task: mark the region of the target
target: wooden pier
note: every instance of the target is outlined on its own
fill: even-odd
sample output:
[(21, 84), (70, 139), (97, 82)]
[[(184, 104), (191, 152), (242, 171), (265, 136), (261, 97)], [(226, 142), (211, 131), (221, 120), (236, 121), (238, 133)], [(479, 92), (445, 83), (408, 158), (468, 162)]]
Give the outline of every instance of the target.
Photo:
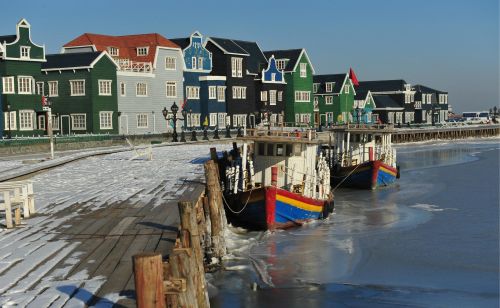
[(490, 125), (466, 126), (452, 127), (426, 128), (398, 129), (397, 127), (392, 135), (392, 142), (396, 143), (417, 142), (433, 140), (450, 140), (454, 139), (477, 138), (500, 136), (500, 125), (496, 124), (495, 125), (490, 124)]

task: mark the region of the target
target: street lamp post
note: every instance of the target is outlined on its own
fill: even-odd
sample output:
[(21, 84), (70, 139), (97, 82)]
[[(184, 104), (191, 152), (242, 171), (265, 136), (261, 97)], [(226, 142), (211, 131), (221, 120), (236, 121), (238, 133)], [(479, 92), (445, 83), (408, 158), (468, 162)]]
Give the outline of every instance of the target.
[(176, 126), (177, 118), (178, 107), (175, 102), (174, 102), (170, 109), (171, 109), (172, 116), (170, 117), (169, 118), (169, 113), (166, 107), (163, 108), (162, 113), (166, 121), (172, 120), (173, 122), (173, 128), (172, 141), (174, 142), (178, 142)]
[(183, 116), (184, 124), (183, 128), (181, 132), (181, 140), (179, 141), (183, 142), (186, 142), (185, 135), (186, 125), (186, 121), (187, 111), (183, 108), (181, 112), (182, 116)]
[(11, 108), (11, 105), (9, 103), (6, 105), (7, 109), (7, 119), (8, 123), (7, 124), (8, 129), (7, 136), (8, 139), (11, 139), (11, 116), (10, 112)]

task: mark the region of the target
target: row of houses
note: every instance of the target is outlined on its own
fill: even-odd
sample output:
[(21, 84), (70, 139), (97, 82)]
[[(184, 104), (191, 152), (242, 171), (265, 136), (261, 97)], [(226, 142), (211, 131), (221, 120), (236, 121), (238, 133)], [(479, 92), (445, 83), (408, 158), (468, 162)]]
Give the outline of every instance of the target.
[(353, 122), (364, 123), (434, 123), (446, 120), (448, 107), (447, 93), (421, 85), (411, 85), (403, 80), (359, 81), (353, 70), (339, 74), (318, 75), (305, 49), (263, 51), (256, 42), (204, 36), (197, 31), (184, 38), (168, 39), (157, 33), (116, 36), (85, 33), (64, 44), (60, 53), (47, 55), (44, 46), (33, 42), (30, 35), (31, 25), (23, 18), (17, 25), (15, 35), (0, 36), (0, 108), (0, 136), (29, 136), (46, 134), (48, 119), (44, 104), (51, 106), (53, 130), (59, 134), (93, 133), (98, 134), (148, 134), (163, 133), (171, 129), (172, 121), (166, 121), (162, 110), (170, 111), (173, 103), (180, 107), (178, 128), (198, 128), (253, 127), (260, 124), (316, 127)]

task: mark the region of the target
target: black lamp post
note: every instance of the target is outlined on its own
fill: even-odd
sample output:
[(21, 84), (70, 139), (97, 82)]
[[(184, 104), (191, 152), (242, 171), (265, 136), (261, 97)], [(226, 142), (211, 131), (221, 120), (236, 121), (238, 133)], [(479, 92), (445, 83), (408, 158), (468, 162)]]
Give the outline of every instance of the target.
[(7, 122), (8, 126), (7, 124), (8, 129), (7, 136), (8, 139), (11, 139), (11, 113), (10, 115), (11, 105), (9, 104), (6, 105), (7, 109), (7, 118), (8, 124)]
[(174, 102), (170, 109), (171, 109), (172, 116), (170, 119), (168, 116), (168, 111), (166, 107), (163, 108), (162, 113), (164, 117), (167, 121), (171, 119), (173, 120), (173, 128), (172, 141), (174, 142), (178, 142), (177, 135), (176, 127), (178, 107), (175, 102)]

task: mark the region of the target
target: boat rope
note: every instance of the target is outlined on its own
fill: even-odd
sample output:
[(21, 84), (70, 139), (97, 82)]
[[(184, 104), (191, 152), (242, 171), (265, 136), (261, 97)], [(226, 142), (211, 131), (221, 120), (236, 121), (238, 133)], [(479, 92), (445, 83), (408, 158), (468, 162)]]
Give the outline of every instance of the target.
[[(292, 170), (292, 172), (296, 172), (308, 176), (309, 179), (315, 175), (308, 175), (310, 174), (300, 172), (293, 169), (282, 166), (281, 172), (282, 171), (285, 175), (289, 176), (291, 181), (293, 182), (294, 178), (293, 175), (292, 175), (284, 170), (282, 169), (284, 168)], [(318, 179), (318, 183), (314, 183), (313, 181), (307, 180), (299, 180), (304, 183), (308, 183), (312, 185), (318, 185), (320, 181), (323, 178), (318, 175), (317, 177)], [(290, 183), (289, 185), (291, 185)]]
[(223, 192), (221, 193), (223, 201), (228, 209), (234, 214), (239, 214), (244, 211), (247, 206), (251, 196), (252, 192), (255, 189), (252, 187), (249, 192), (248, 197), (244, 205), (241, 210), (237, 211), (233, 210), (228, 203), (225, 198)]
[(360, 166), (362, 165), (360, 164), (358, 164), (346, 177), (331, 190), (332, 194), (349, 176)]

